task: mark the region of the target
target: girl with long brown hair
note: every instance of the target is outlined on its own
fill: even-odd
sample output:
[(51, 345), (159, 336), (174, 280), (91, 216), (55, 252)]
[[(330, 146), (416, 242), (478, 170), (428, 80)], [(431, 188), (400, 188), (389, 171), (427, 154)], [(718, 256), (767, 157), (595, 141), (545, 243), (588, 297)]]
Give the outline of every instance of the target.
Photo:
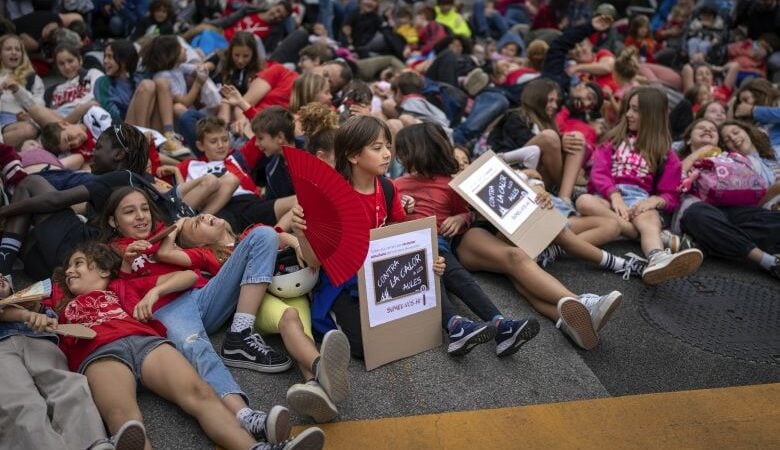
[(622, 235), (632, 239), (640, 238), (643, 252), (650, 261), (642, 276), (647, 284), (655, 284), (695, 272), (704, 258), (699, 250), (689, 249), (673, 254), (664, 248), (661, 238), (662, 223), (659, 210), (668, 213), (674, 212), (680, 204), (677, 189), (681, 179), (681, 163), (676, 154), (670, 150), (671, 142), (668, 120), (668, 108), (666, 95), (659, 89), (651, 87), (640, 87), (632, 90), (624, 97), (620, 110), (620, 121), (605, 137), (603, 144), (595, 150), (592, 158), (593, 166), (588, 188), (592, 195), (583, 195), (577, 201), (577, 209), (584, 215), (598, 215), (617, 218), (621, 225)]

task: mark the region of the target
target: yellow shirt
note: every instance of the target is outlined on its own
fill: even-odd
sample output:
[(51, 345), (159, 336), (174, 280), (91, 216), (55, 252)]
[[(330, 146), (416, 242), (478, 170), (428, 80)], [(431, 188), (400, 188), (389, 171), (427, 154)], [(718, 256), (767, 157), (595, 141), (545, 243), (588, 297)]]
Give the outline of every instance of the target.
[(436, 21), (448, 27), (456, 35), (467, 37), (471, 37), (471, 31), (465, 19), (453, 9), (447, 13), (443, 13), (438, 6), (435, 7), (436, 17)]
[(404, 24), (397, 27), (395, 31), (400, 35), (404, 37), (404, 38), (408, 44), (413, 45), (419, 41), (419, 37), (416, 29), (410, 24)]

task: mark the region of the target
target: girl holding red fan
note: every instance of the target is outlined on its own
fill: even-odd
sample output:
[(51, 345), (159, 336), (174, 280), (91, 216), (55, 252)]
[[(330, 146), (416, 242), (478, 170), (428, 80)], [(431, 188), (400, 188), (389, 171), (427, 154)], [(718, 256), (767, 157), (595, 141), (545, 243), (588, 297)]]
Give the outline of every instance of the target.
[[(373, 116), (353, 116), (337, 131), (334, 142), (336, 171), (347, 180), (358, 194), (370, 220), (372, 228), (380, 227), (390, 222), (401, 222), (414, 208), (414, 200), (405, 196), (403, 205), (397, 189), (392, 182), (384, 176), (392, 160), (391, 148), (392, 144), (391, 131), (385, 122)], [(362, 359), (363, 350), (356, 276), (338, 286), (333, 286), (325, 271), (320, 271), (320, 284), (313, 290), (312, 325), (316, 333), (323, 334), (337, 327), (345, 333), (349, 341), (352, 355)], [(298, 205), (293, 208), (293, 229), (298, 233), (304, 232), (307, 228), (303, 209)], [(440, 257), (434, 264), (434, 272), (441, 276), (444, 271), (444, 259)], [(306, 260), (309, 266), (318, 267), (321, 263), (316, 260)]]

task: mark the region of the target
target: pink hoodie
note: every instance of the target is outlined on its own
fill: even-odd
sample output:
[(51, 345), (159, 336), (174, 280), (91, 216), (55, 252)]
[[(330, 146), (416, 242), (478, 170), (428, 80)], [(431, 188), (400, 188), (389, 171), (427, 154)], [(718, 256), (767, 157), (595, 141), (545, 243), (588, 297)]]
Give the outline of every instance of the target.
[(634, 138), (631, 138), (630, 145), (623, 143), (616, 150), (609, 141), (596, 148), (592, 156), (592, 166), (588, 188), (589, 192), (598, 194), (606, 199), (617, 190), (617, 184), (628, 184), (637, 186), (645, 190), (651, 195), (656, 195), (666, 200), (665, 212), (671, 213), (679, 207), (680, 201), (677, 189), (681, 182), (682, 173), (680, 160), (672, 149), (668, 151), (661, 175), (650, 172), (647, 162), (640, 154), (632, 150)]

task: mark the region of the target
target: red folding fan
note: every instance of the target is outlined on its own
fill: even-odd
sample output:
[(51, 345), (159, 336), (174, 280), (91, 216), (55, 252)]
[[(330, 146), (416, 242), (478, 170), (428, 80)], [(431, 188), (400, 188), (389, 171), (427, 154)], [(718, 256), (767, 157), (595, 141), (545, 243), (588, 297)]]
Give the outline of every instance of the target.
[(318, 158), (304, 151), (291, 147), (284, 147), (283, 151), (298, 202), (303, 208), (307, 225), (305, 236), (334, 286), (338, 286), (353, 276), (363, 264), (368, 250), (371, 223), (362, 205), (359, 195), (342, 176)]

